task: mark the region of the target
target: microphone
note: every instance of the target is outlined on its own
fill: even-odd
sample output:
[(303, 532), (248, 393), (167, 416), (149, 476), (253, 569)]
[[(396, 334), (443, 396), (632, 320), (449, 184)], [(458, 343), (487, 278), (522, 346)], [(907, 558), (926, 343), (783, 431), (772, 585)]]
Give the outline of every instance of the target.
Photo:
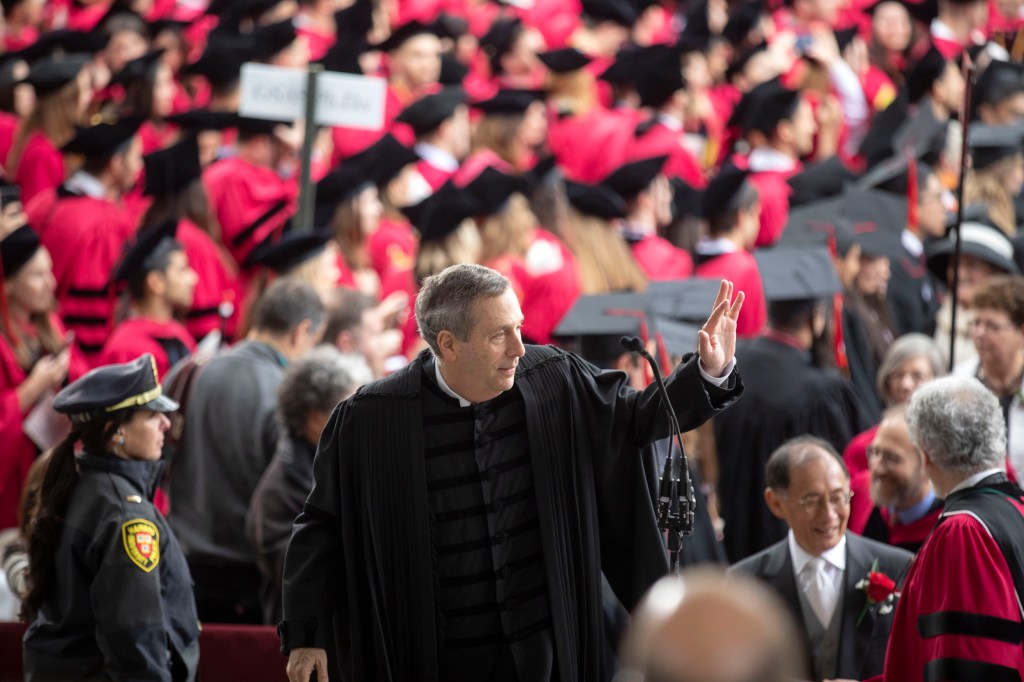
[[(626, 350), (637, 353), (645, 358), (652, 370), (660, 397), (666, 410), (672, 434), (678, 447), (679, 465), (674, 466), (677, 456), (671, 446), (664, 465), (659, 487), (658, 518), (659, 528), (667, 532), (670, 566), (673, 570), (677, 568), (681, 536), (692, 534), (694, 526), (695, 497), (689, 471), (687, 459), (681, 438), (681, 431), (657, 362), (647, 350), (640, 337), (620, 337), (620, 343)], [(685, 499), (681, 499), (679, 487), (680, 481), (685, 485)], [(676, 472), (683, 474), (681, 480)]]

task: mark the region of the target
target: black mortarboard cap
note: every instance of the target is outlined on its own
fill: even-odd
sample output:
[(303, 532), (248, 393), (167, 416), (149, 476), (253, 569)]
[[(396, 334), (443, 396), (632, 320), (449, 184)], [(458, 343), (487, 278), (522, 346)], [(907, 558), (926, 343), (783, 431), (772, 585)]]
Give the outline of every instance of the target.
[(239, 80), (242, 66), (248, 61), (253, 49), (250, 37), (219, 31), (212, 33), (204, 51), (198, 60), (182, 68), (182, 74), (202, 75), (215, 88), (223, 88), (231, 85)]
[(149, 154), (144, 157), (145, 173), (145, 182), (143, 194), (147, 196), (161, 196), (176, 195), (201, 175), (198, 143), (196, 135), (187, 135), (178, 142), (166, 148)]
[(754, 252), (763, 283), (766, 301), (786, 301), (825, 299), (842, 290), (831, 256), (826, 248), (814, 247), (787, 247), (777, 246), (771, 249), (760, 249)]
[(396, 118), (396, 122), (409, 124), (417, 136), (428, 133), (438, 128), (444, 121), (452, 116), (460, 105), (466, 104), (467, 98), (465, 91), (461, 88), (448, 86), (438, 92), (426, 95), (406, 107)]
[(974, 169), (981, 170), (1005, 158), (1024, 152), (1024, 125), (989, 125), (978, 123), (970, 126), (968, 138)]
[(748, 171), (737, 167), (733, 164), (727, 163), (721, 168), (719, 172), (709, 183), (703, 194), (702, 213), (705, 218), (712, 222), (728, 212), (737, 209), (737, 201), (747, 181)]
[(94, 55), (105, 48), (110, 38), (109, 34), (99, 26), (95, 29), (88, 31), (79, 31), (67, 29), (59, 29), (45, 33), (40, 37), (37, 43), (43, 54), (59, 54), (65, 57), (73, 55)]
[(10, 279), (33, 257), (40, 247), (41, 243), (37, 234), (29, 225), (23, 225), (10, 233), (0, 241), (0, 264), (3, 268), (0, 272), (0, 278)]
[(560, 321), (553, 334), (556, 339), (570, 342), (572, 349), (586, 360), (602, 368), (609, 368), (616, 359), (628, 352), (619, 341), (623, 336), (634, 337), (641, 335), (642, 326), (646, 320), (649, 298), (639, 293), (616, 293), (612, 294), (582, 295), (576, 300)]
[(433, 241), (442, 241), (450, 235), (468, 218), (480, 212), (480, 206), (471, 194), (455, 186), (452, 182), (448, 180), (439, 190), (416, 205), (402, 208), (402, 211), (419, 232), (421, 244)]
[(60, 149), (63, 153), (78, 154), (88, 157), (106, 155), (112, 155), (118, 147), (132, 139), (137, 132), (143, 121), (142, 117), (133, 116), (121, 118), (113, 122), (104, 122), (88, 127), (76, 127), (76, 135)]
[[(901, 153), (893, 156), (869, 168), (856, 182), (856, 186), (863, 189), (870, 189), (874, 188), (891, 193), (906, 196), (908, 191), (910, 156), (906, 153)], [(916, 165), (918, 188), (923, 187), (925, 180), (933, 171), (930, 166), (914, 157)]]
[(464, 80), (469, 73), (469, 68), (453, 54), (445, 52), (441, 56), (441, 67), (438, 79), (438, 83), (444, 86), (461, 86)]
[(114, 413), (124, 410), (148, 410), (158, 412), (172, 412), (178, 409), (178, 403), (163, 394), (157, 372), (155, 358), (147, 353), (129, 363), (106, 365), (93, 369), (61, 390), (53, 399), (53, 409), (60, 413), (67, 414), (73, 423), (80, 424), (99, 419), (108, 418)]
[(555, 73), (567, 73), (578, 70), (583, 68), (592, 61), (591, 57), (573, 47), (558, 49), (540, 53), (536, 57), (551, 71)]
[(419, 156), (388, 133), (368, 148), (345, 160), (340, 166), (329, 173), (318, 182), (316, 190), (316, 212), (315, 225), (326, 225), (330, 220), (337, 205), (372, 184), (382, 188), (397, 176), (405, 166), (418, 160)]
[(742, 72), (753, 57), (767, 50), (768, 46), (767, 41), (763, 41), (758, 44), (740, 51), (733, 56), (726, 70), (725, 77), (727, 82), (731, 82), (736, 75)]
[(830, 249), (834, 248), (838, 255), (845, 256), (857, 240), (851, 221), (843, 215), (844, 196), (811, 203), (797, 208), (790, 212), (785, 229), (776, 244), (781, 247), (806, 246), (824, 246)]
[(799, 173), (789, 178), (788, 183), (792, 190), (789, 204), (792, 208), (841, 194), (845, 188), (856, 180), (856, 176), (838, 156), (833, 156), (825, 160), (808, 165)]
[(527, 89), (500, 89), (491, 98), (471, 104), (474, 108), (488, 114), (522, 114), (535, 102), (543, 101), (544, 97), (543, 91)]
[(89, 56), (82, 54), (74, 54), (61, 57), (48, 57), (40, 60), (31, 66), (27, 77), (20, 82), (30, 84), (34, 89), (37, 97), (43, 97), (59, 90), (75, 79), (84, 67), (91, 60)]
[(334, 17), (337, 28), (336, 40), (320, 61), (326, 70), (331, 71), (362, 75), (362, 69), (358, 57), (369, 48), (367, 36), (373, 25), (374, 0), (356, 0), (352, 5), (334, 13)]
[(780, 123), (792, 117), (800, 101), (800, 91), (787, 88), (777, 79), (773, 79), (757, 86), (744, 97), (752, 97), (749, 122), (744, 126), (744, 130), (756, 130), (770, 136)]
[(273, 135), (278, 126), (291, 127), (292, 122), (286, 121), (275, 121), (248, 117), (236, 115), (234, 121), (234, 127), (238, 128), (239, 133), (246, 135)]
[(756, 28), (763, 12), (761, 2), (744, 1), (735, 3), (730, 9), (727, 22), (722, 32), (722, 37), (732, 45), (743, 45), (751, 31)]
[(985, 70), (978, 78), (974, 91), (974, 99), (975, 107), (982, 103), (996, 104), (1017, 94), (1024, 91), (1024, 64), (999, 60), (993, 60)]
[(416, 36), (425, 34), (432, 35), (439, 35), (439, 27), (435, 24), (426, 24), (417, 20), (413, 20), (393, 29), (389, 37), (385, 40), (372, 47), (384, 51), (392, 51), (398, 49), (407, 41)]
[(840, 52), (844, 51), (853, 41), (858, 36), (860, 31), (859, 26), (854, 26), (847, 28), (833, 31), (836, 42), (839, 48)]
[(930, 92), (935, 82), (941, 78), (947, 66), (948, 61), (933, 44), (908, 72), (906, 79), (906, 84), (910, 103), (917, 103), (923, 97)]
[(167, 116), (165, 120), (178, 126), (185, 130), (196, 132), (207, 130), (222, 130), (236, 126), (238, 117), (237, 112), (217, 111), (206, 109), (192, 109), (180, 113)]
[(253, 48), (249, 55), (252, 59), (260, 61), (267, 61), (290, 46), (296, 40), (297, 34), (295, 26), (290, 18), (270, 24), (260, 25), (254, 28), (249, 35), (251, 39)]
[(486, 55), (492, 60), (496, 60), (511, 50), (517, 36), (521, 34), (522, 28), (522, 21), (516, 17), (498, 17), (479, 41), (480, 46)]
[[(973, 256), (991, 265), (1000, 271), (1011, 274), (1020, 274), (1014, 255), (1014, 247), (1009, 238), (999, 229), (985, 222), (965, 222), (960, 224), (961, 253)], [(946, 281), (947, 267), (955, 249), (953, 234), (931, 244), (927, 252), (927, 266), (931, 273), (941, 281)]]
[(512, 194), (519, 192), (524, 194), (527, 190), (527, 183), (521, 176), (506, 174), (493, 167), (485, 167), (473, 180), (466, 185), (465, 190), (473, 196), (481, 208), (480, 215), (491, 215), (498, 212)]
[(901, 242), (901, 234), (902, 228), (896, 228), (871, 222), (854, 223), (853, 228), (856, 242), (860, 245), (862, 254), (867, 256), (886, 257), (892, 260), (897, 260), (902, 256), (903, 250)]
[(680, 178), (672, 176), (669, 181), (672, 192), (672, 210), (673, 220), (679, 220), (686, 217), (701, 217), (703, 209), (703, 196), (704, 192), (693, 187)]
[(110, 85), (117, 85), (126, 86), (132, 83), (146, 78), (152, 69), (156, 68), (165, 51), (162, 47), (159, 49), (153, 50), (140, 57), (127, 62), (124, 67), (113, 76), (110, 81)]
[(628, 0), (582, 0), (582, 13), (592, 19), (600, 21), (609, 21), (630, 28), (635, 24), (638, 18), (638, 12)]
[(566, 192), (569, 203), (580, 213), (608, 220), (625, 217), (627, 211), (626, 200), (603, 184), (595, 185), (566, 180), (565, 185)]
[(168, 18), (164, 18), (148, 22), (148, 26), (150, 33), (150, 37), (155, 38), (165, 31), (183, 32), (193, 22), (180, 19)]
[(632, 85), (644, 67), (644, 61), (647, 50), (632, 44), (628, 44), (619, 50), (612, 64), (605, 69), (599, 76), (600, 79), (615, 84), (628, 84)]
[(894, 232), (901, 232), (906, 225), (908, 213), (906, 197), (874, 189), (865, 189), (857, 187), (849, 187), (842, 196), (843, 202), (843, 215), (855, 225), (862, 223), (869, 222)]
[(330, 229), (320, 229), (309, 231), (286, 230), (279, 239), (273, 231), (263, 242), (254, 247), (243, 263), (246, 268), (261, 266), (278, 273), (285, 273), (322, 252), (333, 236)]
[(603, 180), (602, 184), (608, 187), (625, 200), (630, 201), (650, 186), (661, 172), (668, 157), (662, 155), (643, 159), (625, 164), (616, 169)]
[(643, 48), (644, 55), (641, 64), (641, 70), (634, 75), (633, 84), (640, 98), (641, 106), (658, 107), (665, 103), (672, 95), (686, 86), (679, 54), (676, 50), (669, 46), (657, 45)]
[(124, 253), (111, 278), (111, 282), (115, 284), (134, 281), (144, 278), (149, 271), (156, 269), (156, 262), (168, 251), (179, 247), (176, 241), (177, 221), (172, 218), (159, 223), (142, 228), (137, 232), (135, 240), (125, 247)]

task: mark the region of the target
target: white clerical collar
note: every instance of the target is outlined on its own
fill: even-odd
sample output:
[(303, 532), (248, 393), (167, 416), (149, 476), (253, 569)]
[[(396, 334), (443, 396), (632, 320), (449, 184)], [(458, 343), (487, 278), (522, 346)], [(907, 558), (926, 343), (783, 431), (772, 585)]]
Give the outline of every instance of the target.
[(1004, 469), (1000, 468), (991, 468), (975, 474), (965, 479), (955, 486), (947, 495), (947, 497), (952, 493), (972, 487), (976, 485), (985, 478), (998, 473), (1004, 473)]
[(921, 240), (915, 235), (907, 229), (904, 229), (901, 234), (901, 244), (909, 253), (915, 257), (920, 257), (924, 251), (924, 246)]
[(473, 403), (453, 391), (445, 381), (440, 370), (439, 363), (436, 358), (434, 363), (436, 380), (438, 385), (444, 393), (458, 400), (460, 407), (470, 407)]
[(775, 149), (768, 147), (759, 147), (750, 153), (748, 159), (748, 165), (750, 172), (754, 173), (763, 172), (785, 172), (794, 169), (797, 165), (795, 160)]
[(419, 142), (414, 147), (414, 151), (422, 160), (444, 172), (455, 173), (459, 167), (459, 162), (452, 154), (434, 145), (423, 142)]
[[(806, 565), (816, 557), (803, 549), (795, 539), (795, 535), (791, 529), (788, 534), (788, 544), (794, 571), (794, 575), (800, 575)], [(841, 571), (845, 571), (846, 561), (846, 538), (845, 533), (836, 545), (820, 555), (827, 563)]]
[(107, 189), (99, 179), (85, 171), (79, 170), (72, 175), (64, 184), (67, 189), (77, 194), (81, 194), (96, 199), (104, 199), (107, 193)]

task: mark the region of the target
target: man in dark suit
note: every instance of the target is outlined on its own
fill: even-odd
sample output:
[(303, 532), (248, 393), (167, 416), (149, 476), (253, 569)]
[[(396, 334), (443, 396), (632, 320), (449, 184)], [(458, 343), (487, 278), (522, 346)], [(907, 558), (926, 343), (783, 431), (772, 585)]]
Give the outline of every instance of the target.
[(765, 500), (772, 513), (788, 523), (789, 537), (739, 563), (730, 570), (759, 576), (777, 591), (794, 614), (807, 643), (814, 680), (836, 678), (865, 679), (881, 672), (892, 619), (892, 602), (868, 603), (866, 587), (857, 585), (874, 570), (898, 582), (912, 555), (906, 551), (847, 533), (851, 494), (849, 475), (841, 457), (826, 441), (810, 436), (802, 436), (784, 443), (767, 460)]

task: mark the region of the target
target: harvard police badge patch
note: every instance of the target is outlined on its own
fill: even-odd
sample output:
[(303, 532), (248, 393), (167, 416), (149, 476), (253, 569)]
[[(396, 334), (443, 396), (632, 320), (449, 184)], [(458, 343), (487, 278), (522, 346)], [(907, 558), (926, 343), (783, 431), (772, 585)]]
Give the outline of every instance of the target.
[(160, 559), (159, 538), (159, 531), (153, 522), (143, 519), (134, 519), (123, 523), (122, 528), (122, 537), (125, 550), (130, 560), (147, 573), (153, 570), (158, 564)]

